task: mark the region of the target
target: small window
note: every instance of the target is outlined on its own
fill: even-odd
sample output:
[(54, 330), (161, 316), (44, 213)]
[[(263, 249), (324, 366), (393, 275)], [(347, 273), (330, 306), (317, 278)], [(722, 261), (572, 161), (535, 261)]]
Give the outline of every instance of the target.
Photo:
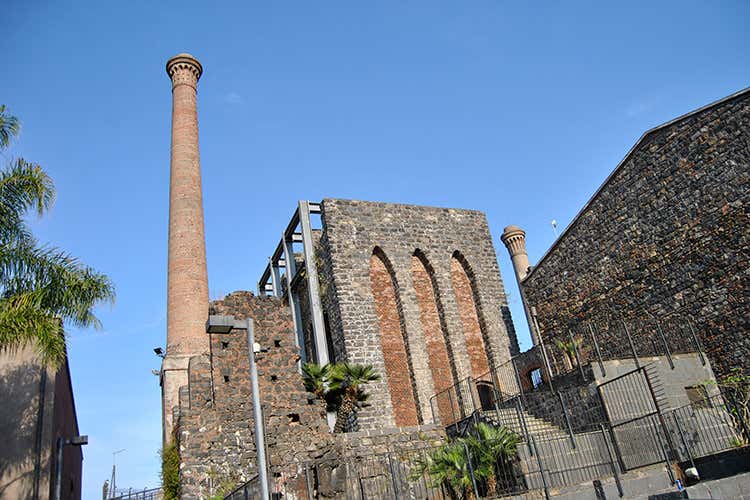
[(225, 383), (228, 383), (230, 381), (230, 377), (228, 375), (224, 375), (223, 378)]
[(281, 347), (281, 340), (275, 340), (274, 342), (274, 346), (277, 347)]
[(229, 342), (227, 341), (221, 341), (221, 348), (223, 349), (227, 349), (229, 345)]
[(270, 379), (272, 380), (270, 381), (277, 381), (278, 377), (275, 375), (271, 375)]
[(693, 386), (687, 387), (685, 389), (691, 406), (696, 409), (703, 408), (708, 408), (711, 406), (708, 397), (708, 393), (704, 385), (697, 385)]

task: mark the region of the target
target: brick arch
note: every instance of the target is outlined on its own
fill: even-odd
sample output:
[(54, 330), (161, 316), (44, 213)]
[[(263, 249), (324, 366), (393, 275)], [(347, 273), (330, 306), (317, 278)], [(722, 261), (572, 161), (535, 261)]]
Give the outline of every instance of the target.
[(491, 349), (484, 319), (475, 276), (467, 260), (459, 251), (455, 251), (452, 256), (450, 266), (452, 287), (462, 326), (471, 368), (471, 377), (478, 378), (486, 374), (491, 369)]
[(399, 288), (393, 268), (385, 253), (379, 247), (375, 247), (370, 259), (370, 281), (376, 313), (378, 318), (381, 345), (385, 366), (386, 375), (396, 426), (411, 426), (419, 424), (422, 420), (417, 402), (416, 384), (403, 317), (403, 312), (399, 294)]
[[(444, 315), (441, 297), (435, 276), (435, 272), (424, 253), (418, 249), (412, 254), (411, 262), (412, 280), (420, 313), (420, 319), (428, 356), (428, 364), (432, 376), (434, 391), (438, 393), (454, 385), (458, 379), (455, 363)], [(448, 421), (451, 414), (451, 408), (448, 400), (438, 398), (438, 409), (441, 419)]]

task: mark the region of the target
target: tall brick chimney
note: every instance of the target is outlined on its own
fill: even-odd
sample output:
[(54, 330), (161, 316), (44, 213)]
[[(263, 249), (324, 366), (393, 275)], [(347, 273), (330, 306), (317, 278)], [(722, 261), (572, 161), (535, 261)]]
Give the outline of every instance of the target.
[(516, 226), (511, 225), (505, 228), (501, 238), (501, 240), (508, 250), (514, 267), (514, 270), (528, 324), (532, 342), (534, 345), (538, 345), (538, 333), (535, 329), (529, 305), (526, 301), (522, 286), (522, 282), (528, 274), (530, 268), (530, 264), (525, 243), (525, 238), (526, 234), (524, 230)]
[(182, 53), (167, 60), (166, 71), (172, 82), (172, 112), (168, 258), (167, 315), (167, 340), (166, 353), (162, 366), (163, 438), (165, 442), (170, 439), (173, 425), (172, 410), (178, 403), (179, 387), (187, 384), (187, 372), (189, 357), (208, 352), (208, 339), (205, 329), (209, 305), (198, 134), (197, 105), (197, 84), (203, 70), (199, 61), (190, 54)]

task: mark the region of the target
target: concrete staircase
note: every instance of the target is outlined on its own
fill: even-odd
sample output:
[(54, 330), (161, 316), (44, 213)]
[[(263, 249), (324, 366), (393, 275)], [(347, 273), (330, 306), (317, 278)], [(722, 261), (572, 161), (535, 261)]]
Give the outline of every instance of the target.
[[(572, 440), (568, 433), (553, 423), (512, 407), (480, 412), (480, 419), (493, 425), (507, 427), (519, 435), (521, 442), (518, 447), (521, 468), (528, 489), (542, 489), (545, 482), (549, 488), (589, 481), (594, 478), (611, 475), (610, 459), (603, 435), (599, 432), (575, 433)], [(535, 438), (533, 444), (526, 439), (527, 434)], [(539, 468), (545, 472), (543, 478)]]
[(503, 426), (512, 430), (520, 436), (524, 442), (527, 434), (554, 438), (559, 437), (568, 437), (567, 433), (553, 423), (530, 414), (526, 411), (519, 411), (515, 408), (500, 408), (497, 410), (482, 410), (479, 417), (486, 422), (496, 426)]

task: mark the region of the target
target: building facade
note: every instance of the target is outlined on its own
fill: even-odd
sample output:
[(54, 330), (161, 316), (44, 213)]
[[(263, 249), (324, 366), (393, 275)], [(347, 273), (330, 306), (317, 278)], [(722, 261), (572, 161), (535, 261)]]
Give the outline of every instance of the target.
[(14, 500), (23, 498), (40, 499), (54, 498), (57, 468), (61, 466), (61, 499), (76, 500), (81, 499), (81, 487), (83, 454), (80, 446), (64, 446), (62, 463), (57, 463), (57, 438), (69, 439), (79, 435), (79, 431), (68, 364), (67, 360), (57, 369), (46, 367), (39, 361), (33, 347), (28, 346), (15, 352), (0, 352), (0, 430), (4, 442), (0, 446), (0, 499)]
[[(725, 375), (735, 368), (750, 372), (750, 273), (750, 88), (646, 132), (554, 244), (521, 282), (528, 305), (536, 308), (541, 330), (549, 345), (569, 327), (611, 316), (630, 322), (667, 323), (673, 318), (683, 318), (686, 334), (674, 342), (676, 347), (692, 342), (689, 328), (694, 328), (718, 375)], [(618, 330), (603, 328), (601, 344), (618, 342)], [(637, 345), (647, 351), (651, 346)]]

